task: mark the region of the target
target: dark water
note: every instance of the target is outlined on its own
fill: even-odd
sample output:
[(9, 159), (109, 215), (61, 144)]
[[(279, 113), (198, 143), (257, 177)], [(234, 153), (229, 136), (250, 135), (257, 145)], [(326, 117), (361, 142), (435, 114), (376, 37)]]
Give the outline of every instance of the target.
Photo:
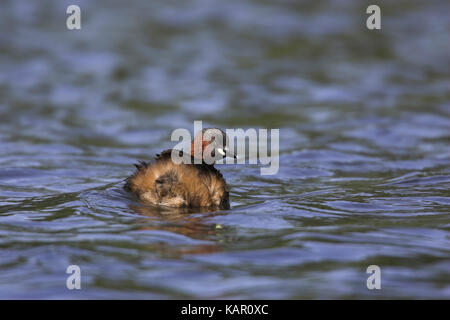
[[(447, 1), (378, 1), (382, 12), (382, 30), (369, 31), (365, 26), (367, 2), (361, 1), (117, 1), (10, 1), (0, 4), (0, 298), (389, 298), (450, 298), (450, 90), (449, 6)], [(132, 164), (139, 159), (151, 159), (156, 152), (174, 145), (169, 138), (173, 128), (193, 129), (193, 120), (203, 120), (204, 125), (226, 128), (280, 128), (280, 170), (276, 176), (260, 176), (259, 165), (227, 165), (219, 167), (231, 186), (232, 210), (208, 213), (163, 214), (141, 207), (122, 190), (122, 180), (133, 171)], [(82, 11), (82, 30), (67, 31), (65, 10), (69, 4), (79, 4)], [(66, 289), (66, 267), (73, 264), (81, 267), (82, 290)], [(381, 291), (366, 289), (366, 268), (373, 263), (381, 268)]]

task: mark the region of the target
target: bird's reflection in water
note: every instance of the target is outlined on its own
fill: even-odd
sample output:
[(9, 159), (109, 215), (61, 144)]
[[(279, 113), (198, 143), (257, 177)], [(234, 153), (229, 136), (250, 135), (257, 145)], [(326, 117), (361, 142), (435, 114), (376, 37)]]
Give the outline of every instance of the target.
[[(208, 254), (222, 251), (222, 247), (220, 243), (220, 234), (221, 226), (213, 223), (205, 221), (221, 212), (210, 212), (210, 210), (198, 208), (194, 209), (186, 208), (166, 208), (147, 206), (142, 205), (130, 204), (128, 208), (139, 214), (146, 217), (145, 224), (140, 230), (159, 230), (166, 231), (186, 236), (192, 239), (209, 241), (208, 244), (183, 245), (175, 247), (167, 245), (159, 245), (158, 249), (163, 250), (165, 254), (178, 256), (186, 254)], [(148, 223), (149, 217), (152, 222), (151, 226)], [(196, 215), (201, 212), (203, 215)], [(151, 249), (156, 249), (153, 245)]]

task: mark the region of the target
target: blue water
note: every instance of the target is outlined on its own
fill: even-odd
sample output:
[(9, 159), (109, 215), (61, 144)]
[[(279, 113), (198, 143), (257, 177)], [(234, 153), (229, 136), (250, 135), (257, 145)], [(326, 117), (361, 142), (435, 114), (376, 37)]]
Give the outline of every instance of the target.
[[(358, 298), (450, 298), (450, 71), (448, 1), (381, 1), (382, 30), (368, 30), (365, 25), (367, 3), (352, 1), (205, 1), (44, 1), (1, 1), (0, 12), (0, 298), (53, 299), (105, 298), (150, 299), (199, 298), (281, 299)], [(150, 159), (160, 151), (174, 146), (169, 134), (178, 127), (193, 130), (193, 120), (202, 120), (206, 128), (280, 128), (280, 169), (275, 176), (261, 176), (259, 165), (224, 165), (219, 167), (231, 188), (231, 210), (214, 212), (162, 213), (140, 205), (122, 190), (123, 181), (133, 170), (133, 162)], [(78, 4), (82, 12), (82, 30), (69, 31), (65, 26), (67, 5)], [(81, 270), (81, 290), (66, 289), (66, 267), (77, 264)], [(367, 290), (367, 266), (378, 265), (381, 270), (381, 290)]]

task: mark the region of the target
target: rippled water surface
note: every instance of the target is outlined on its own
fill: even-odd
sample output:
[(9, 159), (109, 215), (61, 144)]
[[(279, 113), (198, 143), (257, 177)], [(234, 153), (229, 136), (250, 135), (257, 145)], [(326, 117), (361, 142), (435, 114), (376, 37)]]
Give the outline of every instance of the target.
[[(450, 298), (450, 103), (449, 5), (447, 1), (378, 1), (382, 11), (382, 30), (369, 31), (365, 26), (367, 1), (208, 1), (10, 1), (0, 3), (0, 298), (266, 298), (275, 299), (326, 298)], [(174, 128), (193, 129), (193, 120), (203, 120), (204, 125), (226, 128), (280, 128), (280, 171), (274, 176), (262, 176), (258, 165), (219, 165), (231, 188), (232, 210), (185, 214), (157, 211), (141, 206), (122, 190), (123, 181), (133, 170), (134, 161), (151, 159), (155, 153), (174, 145), (169, 136)], [(79, 4), (82, 11), (82, 29), (76, 32), (65, 29), (66, 9), (69, 4)], [(66, 290), (66, 267), (73, 264), (81, 266), (82, 290)], [(381, 267), (382, 290), (367, 290), (367, 266), (374, 264)]]

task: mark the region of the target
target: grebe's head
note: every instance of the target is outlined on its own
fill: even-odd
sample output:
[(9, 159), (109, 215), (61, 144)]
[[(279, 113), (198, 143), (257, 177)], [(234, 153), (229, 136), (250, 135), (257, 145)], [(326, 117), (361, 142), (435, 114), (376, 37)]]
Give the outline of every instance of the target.
[(224, 131), (220, 129), (216, 128), (205, 128), (200, 132), (198, 133), (194, 139), (191, 144), (191, 155), (197, 158), (203, 159), (207, 164), (213, 164), (217, 160), (222, 159), (226, 157), (230, 157), (237, 158), (236, 154), (228, 148), (229, 144), (229, 139)]

